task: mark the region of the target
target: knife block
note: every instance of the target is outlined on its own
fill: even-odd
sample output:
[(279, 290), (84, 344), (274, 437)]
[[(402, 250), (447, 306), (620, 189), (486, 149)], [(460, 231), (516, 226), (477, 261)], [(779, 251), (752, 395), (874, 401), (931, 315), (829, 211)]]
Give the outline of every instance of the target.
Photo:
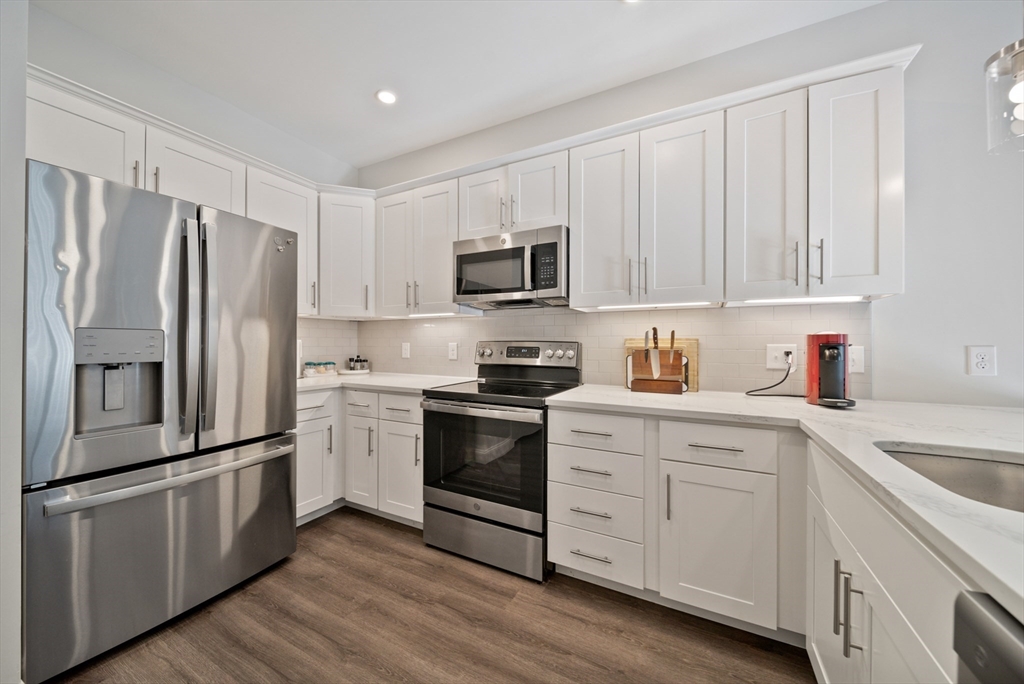
[[(645, 361), (644, 342), (643, 338), (629, 338), (625, 339), (627, 368), (626, 375), (628, 389), (638, 392), (677, 394), (699, 391), (697, 370), (698, 354), (698, 340), (691, 338), (677, 338), (674, 355), (668, 349), (649, 350), (650, 355), (659, 354), (661, 369), (658, 379), (654, 379), (650, 361)], [(687, 363), (683, 363), (682, 358), (687, 357)], [(674, 358), (669, 361), (670, 354)], [(628, 381), (631, 375), (632, 382)]]

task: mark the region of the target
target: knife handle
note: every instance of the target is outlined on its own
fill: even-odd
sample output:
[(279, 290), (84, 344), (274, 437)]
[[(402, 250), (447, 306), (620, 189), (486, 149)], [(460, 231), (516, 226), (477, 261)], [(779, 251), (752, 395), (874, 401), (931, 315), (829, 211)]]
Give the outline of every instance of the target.
[(658, 332), (656, 327), (652, 328), (653, 347), (656, 351), (658, 348)]

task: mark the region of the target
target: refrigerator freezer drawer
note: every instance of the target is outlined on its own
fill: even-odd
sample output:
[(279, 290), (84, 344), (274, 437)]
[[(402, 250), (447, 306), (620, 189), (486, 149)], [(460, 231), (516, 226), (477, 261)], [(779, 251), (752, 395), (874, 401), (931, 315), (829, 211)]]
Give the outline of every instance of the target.
[(29, 684), (44, 680), (150, 629), (224, 591), (296, 551), (294, 434), (169, 464), (23, 495), (25, 545), (24, 680)]

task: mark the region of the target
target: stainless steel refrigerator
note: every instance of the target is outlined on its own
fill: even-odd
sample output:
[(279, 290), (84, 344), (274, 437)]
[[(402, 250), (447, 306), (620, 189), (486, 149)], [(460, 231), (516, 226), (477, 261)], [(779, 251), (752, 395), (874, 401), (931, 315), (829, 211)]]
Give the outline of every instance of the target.
[(25, 420), (23, 493), (24, 555), (23, 674), (27, 683), (39, 682), (150, 629), (220, 593), (292, 553), (296, 548), (294, 435), (295, 413), (296, 280), (298, 247), (295, 233), (231, 214), (29, 160), (24, 388)]

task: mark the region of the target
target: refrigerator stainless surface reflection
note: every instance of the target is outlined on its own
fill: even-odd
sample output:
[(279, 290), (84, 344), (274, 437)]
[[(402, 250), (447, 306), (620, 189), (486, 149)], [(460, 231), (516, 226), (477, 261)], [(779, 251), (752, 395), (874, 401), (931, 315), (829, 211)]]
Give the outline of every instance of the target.
[(297, 242), (295, 233), (231, 214), (30, 160), (28, 175), (24, 405), (25, 427), (23, 490), (24, 550), (23, 677), (30, 684), (43, 680), (146, 631), (216, 595), (295, 551), (294, 435), (296, 388), (295, 379)]

